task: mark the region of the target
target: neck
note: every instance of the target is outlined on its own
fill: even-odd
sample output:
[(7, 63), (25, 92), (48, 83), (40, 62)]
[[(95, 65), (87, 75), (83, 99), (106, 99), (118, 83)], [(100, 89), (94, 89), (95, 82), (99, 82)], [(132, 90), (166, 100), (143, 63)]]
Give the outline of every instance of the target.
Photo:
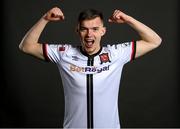
[(99, 54), (101, 52), (102, 48), (101, 45), (96, 51), (90, 52), (86, 51), (85, 48), (81, 47), (81, 52), (86, 56), (95, 56)]

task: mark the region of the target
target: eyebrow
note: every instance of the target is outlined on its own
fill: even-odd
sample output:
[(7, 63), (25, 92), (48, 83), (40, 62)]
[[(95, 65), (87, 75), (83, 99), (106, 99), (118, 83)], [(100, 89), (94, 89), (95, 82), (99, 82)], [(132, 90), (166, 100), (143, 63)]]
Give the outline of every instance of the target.
[(82, 26), (80, 26), (80, 29), (83, 29), (81, 28), (86, 29), (97, 29), (101, 27), (102, 26), (98, 26), (90, 28), (89, 28)]

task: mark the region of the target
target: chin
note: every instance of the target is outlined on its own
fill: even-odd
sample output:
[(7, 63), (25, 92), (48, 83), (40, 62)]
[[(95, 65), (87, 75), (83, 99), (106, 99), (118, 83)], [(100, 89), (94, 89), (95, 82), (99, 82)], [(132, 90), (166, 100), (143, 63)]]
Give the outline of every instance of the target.
[(85, 49), (87, 54), (90, 54), (94, 52), (94, 50), (90, 48), (87, 48)]

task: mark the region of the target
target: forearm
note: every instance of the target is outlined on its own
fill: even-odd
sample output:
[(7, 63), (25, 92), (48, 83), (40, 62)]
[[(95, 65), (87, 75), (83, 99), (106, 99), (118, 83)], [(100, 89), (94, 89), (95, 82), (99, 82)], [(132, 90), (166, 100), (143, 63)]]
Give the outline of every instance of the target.
[(152, 50), (158, 47), (161, 43), (161, 39), (157, 33), (150, 28), (139, 21), (128, 15), (127, 15), (119, 10), (115, 10), (112, 16), (110, 17), (109, 22), (120, 23), (125, 23), (129, 25), (139, 34), (140, 38), (141, 39), (137, 40), (136, 50), (136, 54), (135, 56), (136, 58), (143, 55)]
[(23, 51), (28, 53), (28, 49), (31, 49), (29, 48), (35, 45), (38, 45), (38, 41), (41, 34), (45, 27), (48, 22), (49, 21), (45, 20), (44, 15), (33, 27), (29, 30), (23, 38), (19, 46), (19, 48)]

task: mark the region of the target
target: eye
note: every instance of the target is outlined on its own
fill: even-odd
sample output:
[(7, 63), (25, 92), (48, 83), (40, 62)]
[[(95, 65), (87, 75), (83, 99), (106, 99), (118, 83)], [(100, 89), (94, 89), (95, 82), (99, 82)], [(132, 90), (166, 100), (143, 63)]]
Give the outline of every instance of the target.
[(99, 29), (99, 27), (95, 27), (94, 26), (93, 31), (98, 31)]
[(88, 30), (84, 27), (80, 27), (79, 31), (80, 30), (81, 31), (85, 31)]

